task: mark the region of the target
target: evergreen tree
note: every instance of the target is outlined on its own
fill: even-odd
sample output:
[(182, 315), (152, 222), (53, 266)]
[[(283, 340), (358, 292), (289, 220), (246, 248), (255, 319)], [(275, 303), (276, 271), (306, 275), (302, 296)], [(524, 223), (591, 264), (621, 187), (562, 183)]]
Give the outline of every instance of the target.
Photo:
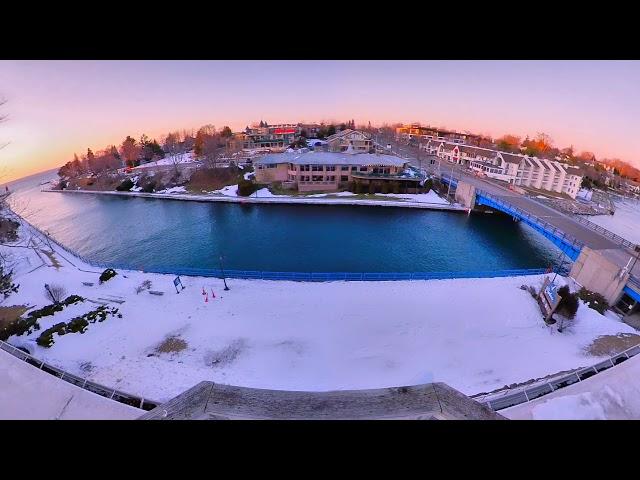
[(221, 136), (229, 138), (233, 136), (232, 130), (228, 126), (224, 126), (221, 132)]

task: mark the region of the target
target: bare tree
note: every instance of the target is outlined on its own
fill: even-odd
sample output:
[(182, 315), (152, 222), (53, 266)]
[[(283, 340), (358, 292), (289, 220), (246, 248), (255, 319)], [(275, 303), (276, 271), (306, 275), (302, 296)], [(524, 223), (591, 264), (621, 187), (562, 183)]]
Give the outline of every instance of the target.
[(54, 304), (59, 304), (66, 295), (67, 293), (66, 289), (62, 285), (56, 284), (50, 284), (52, 285), (45, 284), (44, 289), (45, 287), (45, 297), (51, 300)]
[(221, 145), (221, 140), (220, 135), (216, 134), (214, 135), (205, 137), (203, 147), (203, 152), (205, 163), (208, 169), (213, 169), (217, 168), (217, 164), (221, 155), (225, 152)]

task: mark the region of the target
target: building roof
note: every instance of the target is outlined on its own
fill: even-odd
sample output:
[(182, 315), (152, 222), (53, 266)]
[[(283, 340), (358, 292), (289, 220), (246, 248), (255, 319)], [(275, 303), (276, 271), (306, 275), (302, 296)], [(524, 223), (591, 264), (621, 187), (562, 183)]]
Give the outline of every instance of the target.
[(505, 162), (508, 163), (520, 164), (520, 163), (525, 157), (518, 155), (500, 151), (499, 153)]
[(370, 139), (369, 135), (361, 131), (357, 130), (350, 129), (346, 129), (332, 135), (328, 137), (327, 136), (327, 141), (332, 141), (332, 140), (340, 138), (346, 134), (355, 133), (362, 135), (365, 139)]
[(495, 158), (498, 152), (493, 150), (478, 147), (463, 145), (459, 145), (459, 150), (462, 152), (475, 154), (477, 156), (481, 156), (489, 158)]
[(272, 164), (291, 163), (297, 165), (359, 165), (366, 166), (371, 165), (404, 167), (408, 161), (392, 155), (379, 154), (359, 153), (355, 154), (340, 152), (332, 152), (314, 151), (303, 153), (291, 153), (269, 154), (254, 161), (254, 164)]

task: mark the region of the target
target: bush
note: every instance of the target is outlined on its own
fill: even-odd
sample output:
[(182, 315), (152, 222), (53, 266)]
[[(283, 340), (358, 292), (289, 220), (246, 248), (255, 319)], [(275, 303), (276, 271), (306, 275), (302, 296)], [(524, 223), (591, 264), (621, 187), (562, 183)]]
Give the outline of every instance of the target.
[(134, 185), (131, 179), (127, 178), (118, 186), (116, 188), (117, 191), (129, 191)]
[(601, 314), (604, 314), (607, 309), (608, 311), (609, 305), (605, 298), (601, 294), (587, 290), (586, 288), (582, 287), (577, 294), (580, 299), (585, 302), (588, 307), (593, 309), (597, 311)]
[(382, 187), (382, 193), (384, 194), (388, 194), (389, 192), (389, 186), (388, 182), (383, 182)]
[(56, 324), (42, 332), (35, 342), (42, 347), (48, 348), (52, 346), (54, 342), (53, 335), (55, 333), (62, 335), (66, 334), (66, 324), (63, 322), (59, 322), (61, 323)]
[(158, 183), (154, 180), (150, 180), (141, 185), (141, 192), (148, 193), (153, 193)]
[(8, 273), (4, 273), (4, 269), (0, 265), (0, 294), (2, 297), (1, 301), (7, 298), (13, 293), (17, 293), (20, 284), (17, 285), (12, 282), (12, 276), (13, 272), (11, 269)]
[(117, 273), (114, 269), (108, 268), (108, 269), (104, 270), (100, 276), (99, 279), (99, 283), (101, 284), (109, 280), (115, 276), (117, 275)]
[(238, 196), (249, 196), (259, 189), (260, 187), (252, 181), (243, 179), (239, 181), (237, 191)]
[[(560, 301), (555, 312), (561, 315), (568, 320), (573, 320), (579, 307), (578, 294), (570, 292), (569, 287), (565, 285), (556, 291), (560, 297)], [(561, 321), (557, 331), (562, 332), (564, 320)]]
[(424, 184), (424, 193), (429, 193), (432, 188), (433, 188), (433, 180), (430, 178), (426, 180)]
[(68, 323), (66, 328), (68, 333), (79, 333), (83, 334), (88, 326), (88, 321), (81, 317), (74, 318)]
[(61, 302), (63, 305), (67, 306), (81, 302), (84, 302), (85, 299), (83, 297), (76, 295), (71, 295)]

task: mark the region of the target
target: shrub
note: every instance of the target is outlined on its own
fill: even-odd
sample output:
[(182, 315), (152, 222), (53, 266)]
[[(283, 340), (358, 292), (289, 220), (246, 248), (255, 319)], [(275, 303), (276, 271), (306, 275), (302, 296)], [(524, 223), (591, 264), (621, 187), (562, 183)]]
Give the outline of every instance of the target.
[(141, 185), (141, 191), (145, 193), (153, 193), (156, 187), (157, 183), (155, 180), (150, 180)]
[(355, 182), (351, 181), (352, 182), (348, 182), (347, 187), (347, 191), (354, 193), (355, 187)]
[(118, 186), (116, 188), (117, 191), (129, 191), (134, 185), (131, 179), (127, 178)]
[(88, 325), (88, 321), (81, 317), (76, 317), (71, 320), (67, 325), (67, 329), (68, 333), (79, 333), (83, 334), (85, 332)]
[(429, 193), (432, 188), (433, 188), (433, 180), (430, 178), (426, 180), (424, 184), (424, 193)]
[(243, 180), (245, 179), (239, 181), (237, 191), (238, 196), (249, 196), (253, 193), (259, 189), (259, 186), (253, 182), (249, 180)]
[(573, 320), (579, 307), (578, 294), (570, 292), (569, 287), (565, 285), (556, 291), (560, 297), (560, 301), (555, 312), (563, 316), (557, 331), (562, 332), (563, 329), (564, 319)]
[(54, 342), (53, 335), (55, 333), (62, 335), (66, 334), (66, 324), (63, 322), (61, 322), (43, 331), (37, 339), (36, 342), (38, 345), (43, 347), (48, 348), (52, 346)]
[(388, 182), (383, 182), (382, 187), (382, 193), (384, 194), (388, 194), (389, 192), (389, 186)]
[(67, 294), (66, 289), (62, 286), (58, 284), (50, 284), (52, 285), (45, 284), (45, 297), (50, 300), (57, 304), (61, 303), (61, 299)]
[(607, 309), (608, 311), (609, 305), (605, 298), (601, 294), (585, 289), (587, 288), (582, 287), (577, 294), (580, 299), (584, 301), (587, 306), (597, 311), (601, 314), (604, 314)]
[(17, 293), (20, 284), (17, 285), (12, 282), (12, 277), (13, 271), (11, 270), (4, 274), (4, 269), (0, 265), (0, 295), (3, 297), (0, 300), (4, 300), (9, 297), (13, 293)]
[(363, 191), (361, 183), (357, 182), (355, 184), (354, 193), (359, 194), (363, 193)]
[(76, 295), (71, 295), (61, 302), (63, 305), (67, 306), (81, 302), (84, 302), (85, 299), (83, 297)]
[(117, 273), (114, 269), (108, 268), (108, 269), (104, 270), (100, 276), (99, 279), (99, 283), (101, 284), (109, 280), (115, 276), (117, 275)]

